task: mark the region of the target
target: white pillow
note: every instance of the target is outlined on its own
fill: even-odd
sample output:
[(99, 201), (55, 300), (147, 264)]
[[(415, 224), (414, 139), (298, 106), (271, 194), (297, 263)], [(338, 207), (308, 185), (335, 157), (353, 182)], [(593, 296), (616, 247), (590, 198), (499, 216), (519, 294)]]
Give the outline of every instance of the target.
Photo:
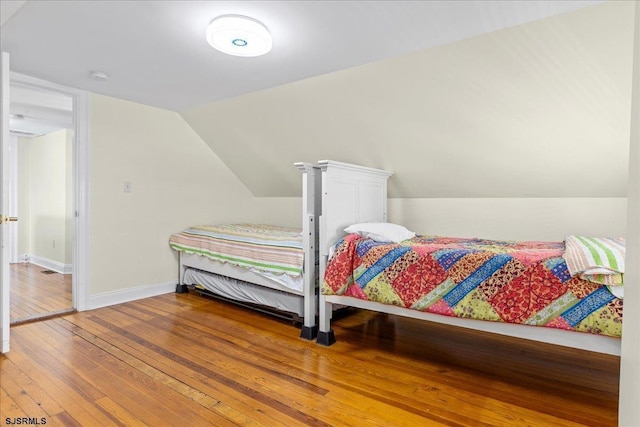
[(415, 233), (400, 225), (389, 223), (372, 223), (365, 223), (353, 224), (343, 230), (346, 232), (352, 234), (357, 234), (364, 238), (368, 238), (380, 243), (399, 243), (403, 241), (414, 237)]

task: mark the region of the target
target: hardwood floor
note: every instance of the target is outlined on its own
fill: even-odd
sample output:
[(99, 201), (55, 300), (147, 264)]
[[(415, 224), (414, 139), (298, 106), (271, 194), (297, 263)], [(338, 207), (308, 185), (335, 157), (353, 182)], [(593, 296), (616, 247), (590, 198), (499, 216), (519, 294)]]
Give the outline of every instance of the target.
[(30, 417), (46, 420), (46, 425), (93, 425), (215, 426), (238, 425), (265, 426), (581, 426), (615, 426), (617, 422), (617, 401), (619, 358), (464, 331), (413, 320), (361, 311), (334, 321), (338, 343), (328, 348), (298, 338), (299, 330), (287, 323), (267, 316), (193, 294), (170, 294), (39, 322), (20, 325), (11, 329), (11, 351), (0, 358), (0, 419)]
[(10, 264), (10, 323), (15, 324), (61, 313), (72, 309), (72, 302), (71, 275), (55, 273), (51, 274), (45, 274), (46, 268), (29, 263)]

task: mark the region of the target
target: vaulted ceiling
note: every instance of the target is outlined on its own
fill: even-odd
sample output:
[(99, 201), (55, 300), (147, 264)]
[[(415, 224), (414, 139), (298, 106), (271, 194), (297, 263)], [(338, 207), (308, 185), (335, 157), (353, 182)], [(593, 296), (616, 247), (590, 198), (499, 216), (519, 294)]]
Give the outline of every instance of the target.
[[(569, 1), (424, 1), (399, 1), (153, 2), (27, 1), (6, 20), (6, 1), (2, 1), (2, 49), (10, 52), (13, 71), (106, 95), (177, 111), (256, 196), (299, 196), (299, 176), (291, 163), (328, 158), (394, 170), (389, 192), (392, 197), (626, 197), (633, 21), (633, 2)], [(249, 15), (264, 22), (274, 35), (274, 50), (262, 58), (234, 58), (211, 49), (204, 39), (204, 28), (216, 16), (231, 13)], [(88, 75), (92, 69), (108, 73), (109, 81), (93, 81)]]
[(286, 166), (295, 161), (311, 161), (326, 158), (384, 168), (396, 172), (389, 182), (391, 197), (626, 197), (630, 119), (633, 24), (633, 3), (612, 2), (369, 64), (214, 103), (186, 111), (181, 114), (256, 196), (292, 196), (300, 193), (298, 176)]
[[(289, 1), (191, 1), (185, 0), (139, 1), (20, 1), (2, 0), (1, 48), (11, 54), (12, 69), (21, 73), (77, 88), (175, 111), (181, 111), (212, 102), (435, 46), (590, 6), (602, 2), (593, 0), (549, 1), (378, 1)], [(231, 57), (212, 49), (205, 40), (205, 28), (215, 17), (226, 14), (247, 15), (264, 23), (273, 35), (273, 49), (268, 55), (254, 58)], [(91, 80), (89, 73), (96, 70), (111, 76), (108, 82)]]

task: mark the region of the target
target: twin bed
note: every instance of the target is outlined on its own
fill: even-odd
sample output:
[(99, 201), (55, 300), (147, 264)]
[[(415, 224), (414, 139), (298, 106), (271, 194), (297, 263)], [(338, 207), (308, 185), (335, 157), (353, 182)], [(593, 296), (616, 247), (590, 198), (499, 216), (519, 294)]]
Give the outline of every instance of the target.
[[(303, 175), (303, 223), (301, 251), (302, 289), (296, 289), (255, 273), (263, 268), (249, 270), (209, 258), (172, 237), (172, 248), (180, 250), (180, 287), (189, 284), (205, 285), (213, 293), (294, 313), (305, 319), (300, 336), (307, 339), (317, 338), (319, 344), (330, 345), (336, 341), (331, 326), (331, 317), (336, 306), (355, 307), (592, 351), (619, 355), (623, 300), (613, 295), (607, 286), (591, 282), (569, 273), (564, 257), (564, 243), (499, 241), (422, 236), (415, 236), (407, 230), (387, 223), (387, 182), (391, 172), (332, 161), (321, 161), (316, 165), (296, 163)], [(219, 281), (220, 275), (240, 280), (229, 286), (237, 291), (230, 293), (228, 284), (208, 285), (211, 280)], [(282, 277), (288, 273), (276, 272)]]
[(201, 291), (234, 302), (246, 305), (302, 323), (301, 338), (312, 339), (316, 337), (317, 325), (318, 251), (318, 219), (320, 208), (321, 175), (318, 166), (307, 163), (295, 163), (295, 167), (302, 173), (302, 227), (297, 229), (258, 224), (234, 224), (218, 226), (197, 226), (172, 235), (168, 244), (179, 253), (179, 281), (176, 292), (185, 292), (188, 286), (194, 286)]

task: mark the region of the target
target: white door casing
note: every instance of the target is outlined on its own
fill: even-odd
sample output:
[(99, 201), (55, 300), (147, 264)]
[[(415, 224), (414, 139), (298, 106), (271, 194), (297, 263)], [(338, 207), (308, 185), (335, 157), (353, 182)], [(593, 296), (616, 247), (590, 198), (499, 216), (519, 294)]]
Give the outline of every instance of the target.
[[(74, 309), (81, 311), (88, 307), (89, 223), (90, 154), (89, 149), (89, 100), (87, 91), (70, 88), (9, 71), (9, 54), (3, 52), (1, 65), (2, 73), (2, 159), (0, 172), (3, 178), (1, 200), (2, 216), (9, 216), (5, 212), (9, 205), (9, 157), (8, 153), (9, 135), (9, 95), (10, 81), (50, 91), (56, 91), (72, 97), (74, 114), (73, 129), (73, 207), (74, 215), (72, 288)], [(0, 293), (0, 329), (2, 340), (2, 354), (9, 351), (10, 306), (9, 301), (9, 239), (8, 227), (1, 225), (2, 249), (0, 263), (1, 270)]]
[[(0, 174), (2, 178), (2, 184), (0, 188), (0, 210), (1, 218), (8, 216), (9, 200), (9, 106), (9, 54), (2, 51), (0, 63), (0, 76), (1, 94), (0, 111), (1, 149)], [(0, 350), (3, 353), (7, 353), (10, 348), (10, 319), (9, 312), (10, 308), (9, 277), (9, 229), (2, 219), (0, 222), (0, 241), (1, 245), (0, 254), (0, 335), (1, 339)]]
[(73, 210), (75, 214), (74, 222), (72, 262), (72, 282), (73, 308), (79, 311), (83, 311), (88, 307), (89, 249), (89, 198), (90, 162), (89, 139), (89, 97), (86, 91), (60, 85), (14, 72), (10, 72), (10, 82), (22, 84), (45, 90), (58, 92), (71, 97), (73, 101), (74, 118), (72, 128), (74, 134), (73, 143), (73, 171), (72, 175), (73, 187)]

